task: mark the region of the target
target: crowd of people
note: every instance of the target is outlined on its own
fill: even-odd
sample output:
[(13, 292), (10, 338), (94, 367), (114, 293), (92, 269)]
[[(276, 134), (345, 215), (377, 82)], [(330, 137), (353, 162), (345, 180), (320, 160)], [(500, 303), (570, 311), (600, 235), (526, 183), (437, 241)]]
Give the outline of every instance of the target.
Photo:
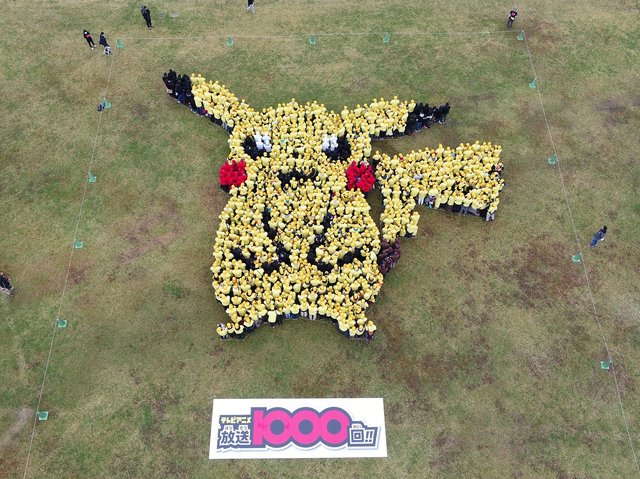
[(246, 171), (246, 164), (243, 159), (238, 161), (232, 160), (224, 163), (220, 169), (219, 174), (219, 182), (222, 189), (229, 193), (231, 187), (238, 186), (245, 182), (248, 177)]
[[(373, 338), (377, 327), (366, 318), (365, 310), (376, 299), (386, 273), (399, 259), (399, 242), (394, 238), (386, 239), (381, 249), (380, 237), (364, 195), (374, 184), (376, 175), (371, 158), (371, 139), (399, 136), (445, 121), (450, 105), (434, 108), (408, 101), (376, 99), (370, 104), (334, 113), (317, 101), (300, 104), (295, 100), (257, 112), (218, 82), (208, 81), (200, 75), (179, 75), (171, 70), (162, 77), (168, 93), (179, 102), (230, 131), (230, 155), (220, 171), (220, 180), (223, 185), (223, 172), (236, 175), (234, 181), (224, 180), (231, 196), (221, 215), (213, 251), (212, 282), (217, 300), (223, 305), (231, 321), (216, 328), (220, 338), (243, 338), (262, 323), (277, 327), (285, 319), (331, 319), (340, 333), (351, 338)], [(394, 189), (398, 172), (387, 171), (384, 186)], [(391, 208), (384, 211), (403, 215), (404, 209)], [(385, 167), (388, 158), (376, 154), (379, 163)]]
[(380, 271), (385, 277), (388, 274), (390, 270), (396, 266), (400, 257), (400, 239), (396, 238), (394, 242), (389, 242), (385, 239), (381, 239), (381, 246), (380, 251), (378, 254), (378, 263)]
[(501, 174), (504, 166), (500, 162), (501, 146), (477, 142), (473, 144), (460, 144), (456, 149), (439, 145), (437, 149), (413, 151), (407, 155), (396, 155), (392, 157), (375, 152), (374, 162), (383, 200), (383, 211), (381, 215), (382, 238), (390, 243), (395, 241), (398, 236), (415, 236), (420, 214), (414, 210), (416, 205), (423, 205), (429, 208), (440, 208), (449, 209), (455, 213), (466, 214), (483, 217), (486, 221), (493, 220), (499, 203), (499, 194), (505, 184)]
[(357, 164), (354, 160), (346, 170), (347, 182), (347, 188), (351, 190), (356, 189), (356, 188), (363, 192), (366, 196), (373, 187), (375, 183), (375, 175), (372, 167), (365, 159), (361, 162)]

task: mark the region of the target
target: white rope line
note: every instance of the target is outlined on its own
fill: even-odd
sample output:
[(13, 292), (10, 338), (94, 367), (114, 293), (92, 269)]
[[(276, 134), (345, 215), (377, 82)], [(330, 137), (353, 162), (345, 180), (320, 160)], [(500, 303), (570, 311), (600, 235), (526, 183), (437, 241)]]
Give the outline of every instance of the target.
[(409, 36), (415, 35), (426, 36), (453, 36), (488, 35), (513, 32), (513, 30), (498, 30), (494, 31), (475, 31), (471, 32), (467, 31), (461, 32), (450, 31), (432, 32), (395, 32), (391, 31), (387, 32), (382, 31), (378, 32), (325, 32), (313, 33), (313, 32), (282, 35), (248, 35), (240, 34), (236, 35), (232, 34), (218, 34), (195, 36), (179, 36), (157, 37), (127, 37), (131, 40), (142, 40), (146, 41), (153, 40), (201, 40), (225, 38), (230, 37), (234, 39), (282, 39), (307, 38), (312, 35), (316, 37), (341, 36), (383, 36), (386, 32), (390, 35)]
[[(84, 188), (76, 223), (74, 231), (70, 254), (67, 268), (57, 312), (51, 337), (50, 346), (46, 362), (34, 419), (27, 457), (24, 470), (23, 479), (27, 477), (29, 463), (32, 450), (37, 422), (38, 421), (37, 412), (39, 412), (45, 385), (53, 347), (56, 334), (58, 328), (57, 324), (64, 300), (68, 282), (74, 252), (76, 248), (74, 244), (76, 239), (83, 211), (88, 185), (88, 176), (94, 161), (99, 134), (103, 110), (99, 112), (98, 119), (92, 152), (88, 166), (87, 174), (85, 177)], [(106, 97), (107, 91), (110, 81), (113, 63), (116, 55), (114, 50), (109, 67), (108, 76), (103, 96)]]
[(564, 180), (556, 145), (553, 138), (544, 106), (540, 85), (535, 69), (530, 49), (525, 35), (524, 39), (531, 67), (537, 86), (537, 92), (545, 124), (552, 147), (557, 160), (556, 163), (564, 196), (566, 203), (574, 234), (577, 244), (590, 301), (598, 328), (607, 353), (607, 359), (612, 362), (611, 370), (613, 374), (617, 397), (625, 427), (628, 440), (638, 474), (640, 477), (640, 467), (625, 412), (622, 399), (616, 372), (616, 364), (613, 360), (610, 347), (609, 347), (602, 324), (599, 318), (588, 274), (579, 236), (577, 230)]

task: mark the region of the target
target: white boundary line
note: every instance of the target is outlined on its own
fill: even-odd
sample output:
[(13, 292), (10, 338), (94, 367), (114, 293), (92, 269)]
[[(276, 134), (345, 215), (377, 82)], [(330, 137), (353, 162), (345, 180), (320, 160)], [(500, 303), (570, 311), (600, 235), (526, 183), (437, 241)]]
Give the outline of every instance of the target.
[(438, 32), (395, 32), (391, 31), (387, 32), (382, 31), (378, 32), (322, 32), (316, 33), (312, 32), (283, 35), (247, 35), (241, 34), (237, 35), (231, 34), (223, 34), (192, 36), (145, 37), (128, 37), (129, 40), (142, 40), (146, 41), (153, 40), (193, 40), (224, 39), (230, 37), (234, 39), (280, 39), (307, 38), (312, 35), (316, 37), (341, 36), (384, 36), (385, 32), (392, 36), (396, 35), (401, 36), (458, 36), (481, 35), (490, 35), (504, 33), (512, 33), (519, 30), (476, 31), (472, 32), (450, 32), (446, 31)]
[(616, 363), (613, 360), (612, 354), (606, 338), (602, 324), (599, 318), (590, 283), (580, 239), (577, 230), (564, 180), (564, 178), (555, 142), (552, 135), (543, 101), (540, 85), (535, 69), (530, 49), (527, 40), (527, 36), (525, 31), (524, 39), (532, 71), (537, 84), (536, 88), (548, 135), (555, 155), (557, 160), (556, 164), (558, 171), (562, 188), (578, 249), (580, 256), (587, 289), (594, 317), (598, 326), (599, 331), (607, 353), (607, 359), (613, 362), (611, 369), (613, 376), (618, 401), (625, 427), (629, 445), (632, 453), (635, 466), (640, 477), (640, 467), (630, 431), (624, 408), (615, 368)]
[[(66, 274), (57, 311), (50, 343), (50, 346), (46, 361), (42, 382), (33, 423), (28, 452), (25, 464), (23, 479), (26, 479), (28, 472), (28, 468), (34, 440), (36, 427), (38, 419), (37, 414), (40, 408), (53, 348), (55, 338), (58, 327), (57, 324), (64, 300), (68, 282), (73, 257), (75, 249), (74, 245), (77, 235), (82, 215), (89, 182), (88, 181), (88, 176), (94, 161), (100, 129), (103, 110), (99, 112), (98, 119), (92, 152), (88, 166), (87, 174), (84, 180), (84, 188), (76, 223), (74, 231)], [(115, 59), (116, 53), (114, 49), (109, 67), (108, 76), (103, 96), (106, 97), (107, 92), (111, 76), (113, 63)]]

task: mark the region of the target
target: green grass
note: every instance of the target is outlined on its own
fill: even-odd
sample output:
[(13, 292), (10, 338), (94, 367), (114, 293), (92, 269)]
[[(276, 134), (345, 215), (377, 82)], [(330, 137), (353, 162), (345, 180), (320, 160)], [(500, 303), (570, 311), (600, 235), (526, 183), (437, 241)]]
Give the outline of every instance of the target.
[[(0, 477), (22, 477), (36, 408), (96, 132), (98, 101), (103, 97), (111, 60), (88, 50), (79, 32), (105, 30), (112, 46), (121, 35), (126, 49), (116, 51), (106, 96), (114, 105), (103, 114), (91, 170), (99, 180), (88, 187), (77, 236), (86, 246), (75, 251), (60, 314), (70, 325), (57, 331), (40, 409), (50, 411), (49, 421), (36, 425), (28, 477), (332, 478), (336, 477), (427, 478), (455, 477), (588, 478), (637, 476), (610, 372), (598, 369), (605, 352), (581, 267), (570, 262), (577, 250), (572, 220), (584, 249), (591, 235), (604, 223), (611, 229), (604, 244), (584, 253), (595, 305), (613, 355), (625, 412), (636, 447), (639, 443), (640, 285), (637, 137), (640, 103), (635, 66), (639, 44), (636, 7), (630, 2), (524, 2), (516, 27), (526, 29), (573, 216), (569, 217), (558, 171), (545, 161), (552, 152), (536, 91), (527, 87), (533, 77), (525, 45), (512, 34), (425, 35), (420, 32), (502, 31), (505, 13), (500, 2), (359, 2), (267, 0), (258, 3), (256, 16), (245, 15), (242, 5), (220, 1), (152, 1), (155, 29), (146, 31), (136, 2), (69, 2), (4, 3), (0, 23), (0, 96), (0, 196), (3, 200), (0, 269), (9, 272), (20, 291), (10, 301), (0, 300)], [(210, 255), (219, 214), (228, 197), (216, 186), (217, 170), (228, 154), (226, 134), (167, 98), (160, 77), (169, 67), (218, 79), (258, 109), (291, 99), (320, 101), (335, 109), (392, 95), (453, 104), (447, 125), (374, 146), (388, 153), (479, 139), (502, 143), (507, 182), (495, 223), (422, 209), (418, 237), (402, 241), (402, 259), (389, 276), (371, 313), (380, 333), (372, 344), (345, 342), (327, 322), (292, 322), (277, 330), (261, 329), (242, 342), (218, 342), (213, 326), (225, 317), (210, 287)], [(383, 459), (292, 461), (208, 461), (211, 400), (217, 397), (385, 397), (389, 458)], [(385, 30), (393, 34), (389, 46), (381, 41)], [(180, 13), (176, 18), (157, 16), (159, 11)], [(375, 35), (322, 35), (356, 31)], [(307, 43), (312, 32), (319, 38), (316, 47)], [(225, 46), (228, 34), (234, 35), (235, 47)], [(378, 197), (372, 196), (373, 211), (379, 213)]]

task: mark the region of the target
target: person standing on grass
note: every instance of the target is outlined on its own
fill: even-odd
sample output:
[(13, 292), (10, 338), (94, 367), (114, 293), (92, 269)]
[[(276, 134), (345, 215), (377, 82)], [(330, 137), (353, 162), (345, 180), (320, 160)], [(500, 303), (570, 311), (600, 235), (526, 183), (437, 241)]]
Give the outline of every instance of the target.
[(100, 35), (99, 39), (99, 43), (104, 49), (104, 54), (106, 55), (110, 55), (112, 51), (104, 35), (104, 32), (101, 32)]
[(145, 5), (142, 5), (140, 9), (142, 15), (145, 21), (148, 28), (149, 29), (153, 28), (152, 25), (151, 16), (151, 12), (149, 8)]
[(108, 43), (104, 34), (104, 32), (101, 32), (99, 38), (99, 44), (103, 46), (105, 48), (109, 47)]
[(87, 42), (91, 49), (93, 49), (95, 48), (95, 44), (90, 33), (86, 30), (83, 31), (83, 36)]
[(254, 0), (248, 0), (247, 12), (256, 14), (255, 13), (255, 9)]
[(515, 7), (510, 11), (507, 24), (507, 28), (511, 28), (518, 14), (518, 13)]
[(366, 327), (365, 325), (366, 333), (366, 337), (367, 341), (371, 341), (374, 337), (377, 328), (376, 327), (373, 323), (372, 321), (368, 321)]
[(0, 293), (7, 295), (7, 296), (11, 295), (14, 290), (14, 289), (10, 281), (10, 279), (5, 273), (1, 272), (0, 273)]
[(225, 324), (220, 322), (217, 326), (216, 331), (220, 338), (223, 339), (228, 339), (229, 337), (229, 333), (227, 328)]
[(599, 242), (604, 241), (607, 231), (607, 226), (603, 226), (602, 228), (595, 233), (590, 243), (590, 248), (594, 248)]

